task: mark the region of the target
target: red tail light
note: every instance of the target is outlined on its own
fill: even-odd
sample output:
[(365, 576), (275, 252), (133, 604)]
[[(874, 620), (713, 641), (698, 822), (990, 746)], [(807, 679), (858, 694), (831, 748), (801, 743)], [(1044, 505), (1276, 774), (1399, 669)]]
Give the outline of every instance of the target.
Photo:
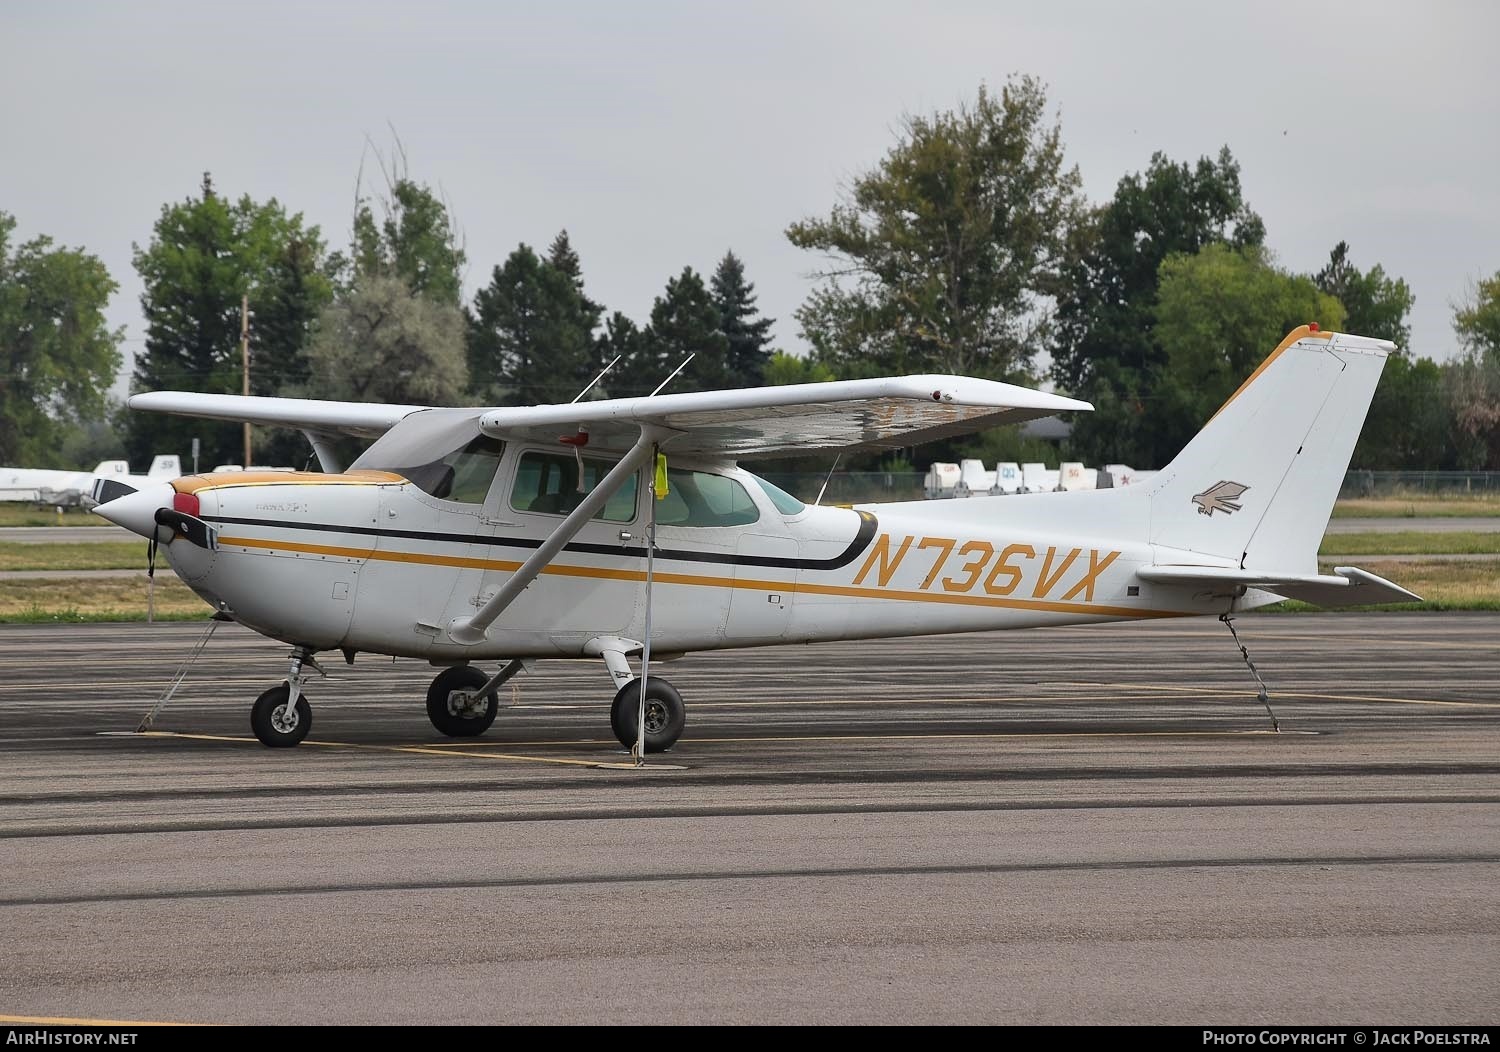
[(173, 509), (179, 512), (190, 515), (196, 518), (200, 516), (200, 501), (195, 493), (186, 493), (178, 492), (173, 495)]

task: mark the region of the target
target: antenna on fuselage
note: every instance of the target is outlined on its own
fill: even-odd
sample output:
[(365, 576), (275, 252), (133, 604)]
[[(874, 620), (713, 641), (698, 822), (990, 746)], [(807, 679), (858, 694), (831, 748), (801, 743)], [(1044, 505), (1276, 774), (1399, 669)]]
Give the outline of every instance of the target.
[(837, 455), (824, 481), (814, 502), (814, 506), (819, 506), (834, 473), (841, 459), (842, 450)]

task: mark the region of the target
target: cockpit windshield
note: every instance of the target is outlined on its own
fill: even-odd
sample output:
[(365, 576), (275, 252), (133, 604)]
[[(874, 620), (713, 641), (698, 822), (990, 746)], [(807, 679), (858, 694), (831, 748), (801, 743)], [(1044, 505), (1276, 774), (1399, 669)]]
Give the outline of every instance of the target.
[(482, 504), (493, 480), (504, 448), (501, 441), (482, 434), (479, 429), (480, 412), (473, 409), (429, 409), (410, 414), (378, 440), (355, 461), (351, 468), (387, 471), (401, 475), (433, 497), (461, 503)]
[(756, 481), (776, 508), (784, 515), (793, 516), (800, 514), (806, 510), (806, 505), (795, 497), (764, 479), (751, 473), (750, 477)]

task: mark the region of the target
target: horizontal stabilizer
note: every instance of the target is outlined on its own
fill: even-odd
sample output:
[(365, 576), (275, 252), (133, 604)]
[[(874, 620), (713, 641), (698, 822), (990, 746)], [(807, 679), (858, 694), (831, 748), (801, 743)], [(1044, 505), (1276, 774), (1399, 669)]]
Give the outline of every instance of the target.
[(1334, 575), (1287, 573), (1226, 567), (1179, 565), (1158, 566), (1140, 568), (1137, 572), (1141, 579), (1157, 583), (1181, 585), (1201, 585), (1207, 590), (1218, 590), (1229, 596), (1240, 587), (1263, 589), (1318, 606), (1331, 607), (1420, 601), (1421, 597), (1383, 578), (1354, 567), (1334, 567)]

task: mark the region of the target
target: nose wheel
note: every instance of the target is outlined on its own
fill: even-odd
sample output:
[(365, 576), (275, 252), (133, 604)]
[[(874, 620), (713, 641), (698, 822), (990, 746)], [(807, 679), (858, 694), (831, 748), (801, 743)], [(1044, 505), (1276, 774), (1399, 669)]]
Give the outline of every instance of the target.
[(311, 647), (298, 646), (291, 653), (287, 681), (264, 692), (251, 707), (251, 727), (257, 739), (266, 746), (276, 748), (292, 747), (298, 745), (310, 731), (312, 719), (310, 706), (303, 691), (303, 686), (308, 677), (308, 669), (324, 674), (314, 658)]
[(310, 731), (312, 719), (310, 706), (305, 696), (300, 696), (292, 703), (290, 687), (285, 683), (265, 691), (254, 703), (251, 714), (251, 727), (257, 739), (268, 747), (292, 747), (300, 743)]

